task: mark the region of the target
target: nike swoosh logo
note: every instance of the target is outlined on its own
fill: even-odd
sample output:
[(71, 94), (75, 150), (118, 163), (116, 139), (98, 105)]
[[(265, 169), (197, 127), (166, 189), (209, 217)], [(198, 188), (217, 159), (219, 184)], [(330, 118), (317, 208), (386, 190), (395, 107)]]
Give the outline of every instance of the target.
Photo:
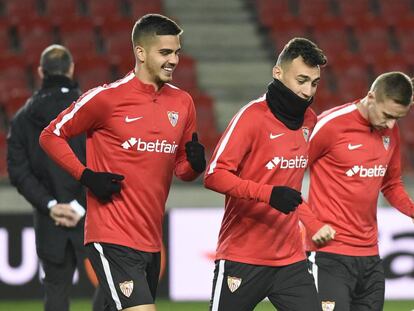
[(274, 139), (279, 137), (283, 135), (284, 135), (284, 133), (273, 135), (271, 132), (270, 135), (270, 139)]
[(140, 116), (142, 117), (130, 118), (128, 116), (125, 118), (125, 122), (129, 123), (132, 122), (136, 121), (143, 118), (144, 117)]
[(354, 150), (360, 148), (362, 145), (363, 147), (363, 144), (351, 145), (353, 144), (348, 144), (348, 149), (350, 150)]

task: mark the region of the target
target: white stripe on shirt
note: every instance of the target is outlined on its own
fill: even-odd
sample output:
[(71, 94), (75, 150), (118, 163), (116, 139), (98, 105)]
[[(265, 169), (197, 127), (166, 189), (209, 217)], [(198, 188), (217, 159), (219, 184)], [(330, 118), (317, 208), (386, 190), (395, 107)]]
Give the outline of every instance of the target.
[(235, 127), (240, 118), (247, 108), (248, 108), (254, 104), (261, 102), (266, 99), (264, 94), (263, 96), (251, 102), (242, 108), (233, 118), (230, 123), (231, 124), (223, 139), (220, 144), (215, 157), (211, 163), (209, 168), (208, 173), (209, 174), (213, 173), (215, 168), (217, 164), (217, 160), (224, 150)]
[(66, 122), (67, 122), (72, 119), (75, 113), (91, 99), (102, 91), (105, 90), (118, 87), (118, 86), (128, 82), (129, 81), (133, 78), (135, 77), (135, 76), (134, 72), (132, 72), (126, 76), (118, 81), (115, 82), (105, 86), (100, 86), (94, 89), (93, 89), (84, 96), (81, 100), (76, 102), (73, 110), (67, 114), (63, 116), (62, 120), (56, 124), (56, 128), (53, 132), (55, 135), (60, 136), (60, 130)]
[(327, 123), (333, 119), (340, 116), (351, 112), (358, 108), (357, 107), (354, 103), (350, 105), (345, 107), (337, 110), (327, 115), (322, 118), (317, 122), (309, 140), (311, 141), (316, 133)]

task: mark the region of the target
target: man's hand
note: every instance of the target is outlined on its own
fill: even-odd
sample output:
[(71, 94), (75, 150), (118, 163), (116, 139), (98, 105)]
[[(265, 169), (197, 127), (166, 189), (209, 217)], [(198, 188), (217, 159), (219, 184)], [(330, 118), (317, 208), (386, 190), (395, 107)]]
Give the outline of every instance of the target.
[(295, 210), (302, 202), (301, 193), (294, 189), (286, 186), (274, 186), (271, 195), (269, 204), (274, 208), (285, 214), (287, 214)]
[(199, 173), (201, 173), (205, 170), (206, 166), (205, 153), (204, 146), (198, 142), (198, 138), (197, 133), (194, 132), (192, 135), (192, 140), (187, 142), (185, 145), (185, 148), (188, 162), (189, 162), (193, 170)]
[(115, 194), (120, 193), (121, 189), (121, 182), (124, 178), (124, 176), (107, 172), (95, 172), (87, 168), (83, 172), (80, 180), (81, 184), (85, 185), (100, 201), (107, 202), (111, 201), (112, 195)]
[(73, 210), (70, 204), (57, 204), (50, 208), (50, 214), (51, 218), (55, 221), (55, 224), (59, 226), (70, 227), (75, 227), (81, 218), (81, 216)]
[(327, 243), (329, 241), (333, 239), (334, 239), (336, 232), (330, 225), (326, 224), (322, 227), (313, 235), (312, 240), (315, 243), (320, 246)]

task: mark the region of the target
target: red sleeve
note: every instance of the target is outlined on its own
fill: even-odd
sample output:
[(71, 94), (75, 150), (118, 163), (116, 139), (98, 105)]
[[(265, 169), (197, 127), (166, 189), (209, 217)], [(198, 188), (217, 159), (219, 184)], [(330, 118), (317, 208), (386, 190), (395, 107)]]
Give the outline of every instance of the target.
[(40, 136), (39, 143), (44, 150), (55, 162), (72, 175), (75, 179), (79, 180), (85, 167), (76, 156), (68, 144), (67, 140), (84, 132), (99, 128), (107, 117), (111, 115), (111, 109), (108, 101), (103, 100), (103, 96), (99, 94), (103, 89), (101, 86), (88, 92), (81, 97), (69, 107), (58, 115), (56, 119), (51, 122), (42, 132)]
[(404, 214), (410, 217), (414, 217), (414, 205), (412, 200), (405, 190), (401, 177), (401, 166), (400, 143), (399, 132), (398, 128), (395, 129), (396, 145), (392, 157), (388, 166), (386, 174), (384, 177), (382, 186), (381, 190), (383, 194), (390, 204)]
[[(324, 156), (330, 149), (330, 144), (333, 140), (332, 139), (332, 130), (329, 129), (329, 124), (327, 124), (326, 119), (322, 118), (315, 126), (311, 135), (309, 143), (309, 160), (308, 164), (310, 169), (313, 164), (320, 158)], [(298, 208), (298, 215), (300, 220), (304, 225), (308, 233), (309, 237), (311, 237), (325, 224), (318, 219), (310, 206), (304, 201)], [(318, 208), (314, 206), (313, 208)]]
[(178, 149), (175, 166), (175, 175), (180, 179), (184, 181), (189, 181), (193, 180), (198, 177), (202, 173), (195, 172), (192, 168), (190, 164), (187, 160), (185, 149), (185, 144), (192, 139), (192, 133), (196, 131), (196, 113), (194, 104), (192, 99), (190, 95), (188, 95), (189, 101), (190, 101), (188, 114), (186, 126), (181, 140)]
[(303, 201), (304, 202), (300, 205), (299, 205), (297, 210), (300, 221), (302, 222), (306, 229), (307, 233), (310, 238), (312, 238), (315, 233), (325, 225), (325, 224), (318, 219), (313, 212), (307, 202)]
[(235, 115), (219, 142), (212, 157), (211, 161), (208, 166), (205, 175), (204, 183), (206, 188), (237, 198), (248, 199), (269, 203), (270, 197), (273, 187), (272, 185), (262, 184), (249, 180), (244, 180), (238, 176), (241, 164), (250, 150), (251, 145), (254, 139), (254, 128), (251, 126), (256, 126), (256, 122), (251, 122), (247, 117), (244, 112), (249, 106), (245, 106), (239, 113)]

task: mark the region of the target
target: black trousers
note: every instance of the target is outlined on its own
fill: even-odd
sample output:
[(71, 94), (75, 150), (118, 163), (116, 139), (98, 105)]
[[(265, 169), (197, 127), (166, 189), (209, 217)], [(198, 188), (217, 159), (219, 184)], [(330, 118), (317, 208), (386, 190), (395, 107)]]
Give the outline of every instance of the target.
[(261, 266), (248, 264), (226, 260), (217, 260), (214, 275), (212, 295), (209, 311), (249, 311), (254, 310), (257, 304), (267, 297), (274, 306), (280, 311), (321, 311), (312, 275), (309, 273), (306, 261), (302, 261), (285, 266), (276, 267), (268, 266)]
[(77, 263), (77, 259), (73, 248), (68, 242), (65, 252), (65, 257), (63, 263), (56, 263), (45, 259), (41, 259), (41, 262), (45, 275), (43, 283), (45, 293), (44, 300), (44, 311), (69, 311), (69, 299), (73, 276)]
[(382, 311), (384, 302), (385, 280), (383, 265), (379, 256), (350, 256), (324, 252), (311, 253), (309, 258), (316, 283), (323, 310), (348, 311)]

